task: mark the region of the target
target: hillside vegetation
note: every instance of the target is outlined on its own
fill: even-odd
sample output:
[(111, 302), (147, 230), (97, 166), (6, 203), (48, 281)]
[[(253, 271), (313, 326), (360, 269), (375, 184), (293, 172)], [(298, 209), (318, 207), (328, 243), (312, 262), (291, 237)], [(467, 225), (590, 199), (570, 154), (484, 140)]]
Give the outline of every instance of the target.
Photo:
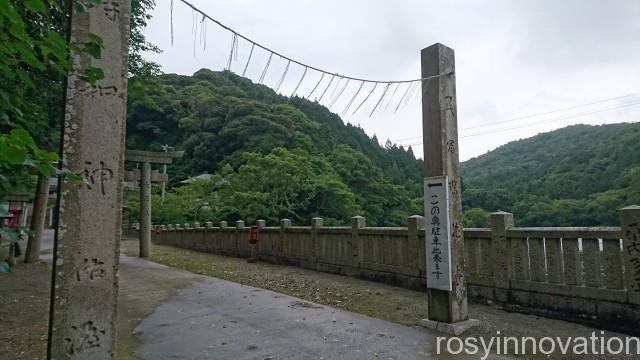
[[(128, 110), (127, 148), (159, 150), (164, 143), (185, 150), (185, 156), (169, 168), (173, 182), (206, 172), (213, 175), (212, 180), (179, 187), (169, 194), (163, 207), (155, 197), (154, 221), (193, 221), (198, 206), (205, 202), (210, 205), (197, 214), (200, 219), (241, 219), (251, 222), (259, 218), (265, 219), (272, 223), (287, 217), (295, 223), (308, 223), (313, 216), (322, 216), (327, 223), (344, 223), (357, 214), (366, 216), (371, 225), (405, 224), (407, 216), (421, 211), (421, 161), (417, 160), (411, 150), (396, 146), (380, 147), (377, 138), (369, 138), (362, 129), (348, 124), (322, 106), (304, 99), (283, 97), (268, 88), (228, 72), (214, 72), (204, 69), (191, 76), (165, 75), (143, 82), (133, 82), (130, 86)], [(130, 208), (135, 208), (135, 196), (129, 196)]]
[(463, 203), (468, 208), (477, 207), (492, 211), (500, 209), (514, 213), (519, 224), (535, 226), (570, 226), (613, 225), (618, 224), (618, 208), (632, 204), (640, 204), (640, 123), (595, 126), (581, 125), (571, 126), (507, 144), (486, 154), (463, 163), (462, 170), (465, 185)]
[[(407, 216), (422, 213), (422, 161), (417, 159), (411, 150), (388, 143), (383, 148), (376, 137), (371, 138), (359, 127), (344, 123), (340, 117), (319, 104), (304, 99), (280, 96), (270, 89), (228, 72), (215, 72), (204, 69), (189, 77), (171, 74), (129, 83), (127, 148), (160, 151), (164, 143), (186, 152), (185, 156), (170, 167), (171, 188), (163, 205), (156, 193), (153, 198), (153, 222), (181, 222), (242, 219), (251, 223), (260, 218), (272, 223), (287, 217), (297, 224), (307, 224), (313, 216), (323, 217), (326, 224), (346, 223), (355, 214), (366, 216), (370, 225), (405, 225)], [(640, 202), (640, 124), (617, 124), (602, 126), (574, 126), (507, 144), (482, 156), (463, 163), (463, 200), (466, 226), (487, 226), (488, 211), (502, 210), (514, 212), (518, 225), (553, 226), (617, 224), (617, 207)], [(136, 190), (129, 190), (124, 194), (130, 217), (136, 218), (137, 199)], [(205, 172), (213, 175), (209, 181), (199, 181), (180, 186), (179, 181)]]

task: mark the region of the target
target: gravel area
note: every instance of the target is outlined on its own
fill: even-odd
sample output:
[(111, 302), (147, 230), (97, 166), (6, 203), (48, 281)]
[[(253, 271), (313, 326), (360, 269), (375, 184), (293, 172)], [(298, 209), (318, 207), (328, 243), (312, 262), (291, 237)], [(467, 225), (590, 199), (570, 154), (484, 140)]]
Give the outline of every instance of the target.
[[(243, 259), (199, 252), (158, 245), (154, 245), (150, 260), (165, 265), (179, 268), (198, 274), (209, 276), (282, 293), (296, 297), (334, 307), (364, 314), (373, 317), (402, 324), (411, 325), (426, 314), (426, 293), (350, 277), (318, 272), (297, 267), (271, 264), (262, 262), (248, 263)], [(128, 240), (121, 243), (122, 252), (130, 256), (138, 256), (138, 240)]]

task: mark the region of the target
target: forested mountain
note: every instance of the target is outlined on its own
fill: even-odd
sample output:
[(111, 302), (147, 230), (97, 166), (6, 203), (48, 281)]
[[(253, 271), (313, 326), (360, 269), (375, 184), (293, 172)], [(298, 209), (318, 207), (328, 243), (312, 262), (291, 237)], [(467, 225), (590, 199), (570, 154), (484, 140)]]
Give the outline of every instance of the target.
[(640, 204), (640, 122), (596, 126), (580, 125), (571, 126), (507, 144), (479, 157), (466, 161), (462, 166), (464, 188), (463, 202), (466, 208), (480, 208), (491, 211), (500, 210), (513, 212), (518, 224), (541, 226), (569, 226), (614, 225), (619, 223), (617, 209), (630, 204)]
[[(164, 204), (154, 195), (154, 222), (174, 222), (241, 219), (251, 222), (260, 217), (273, 223), (282, 218), (289, 218), (298, 224), (307, 224), (312, 216), (322, 216), (327, 224), (347, 223), (352, 215), (366, 215), (369, 225), (404, 225), (409, 215), (422, 213), (422, 161), (415, 158), (412, 150), (391, 144), (381, 147), (376, 137), (371, 138), (359, 127), (347, 124), (323, 106), (305, 99), (280, 96), (269, 88), (228, 72), (215, 72), (203, 69), (190, 76), (170, 74), (131, 82), (129, 86), (127, 148), (160, 151), (163, 143), (185, 151), (185, 156), (169, 167), (173, 186)], [(487, 226), (488, 211), (504, 210), (514, 212), (518, 225), (541, 226), (617, 225), (617, 207), (640, 202), (640, 124), (617, 124), (601, 126), (574, 126), (511, 143), (462, 164), (465, 226)], [(212, 174), (212, 179), (179, 186), (179, 181), (205, 172)], [(134, 219), (137, 197), (130, 190), (125, 198)]]
[(351, 216), (358, 214), (367, 216), (369, 223), (375, 225), (404, 224), (408, 215), (421, 210), (421, 161), (416, 159), (411, 150), (396, 146), (380, 147), (377, 138), (369, 138), (361, 128), (348, 124), (319, 104), (303, 99), (280, 96), (266, 86), (254, 84), (249, 80), (228, 72), (215, 72), (203, 69), (191, 76), (163, 75), (151, 80), (133, 81), (129, 88), (127, 148), (160, 151), (162, 145), (167, 144), (185, 151), (185, 156), (170, 167), (173, 183), (204, 172), (214, 173), (214, 179), (206, 184), (194, 184), (176, 190), (181, 196), (172, 198), (172, 206), (155, 207), (154, 221), (189, 221), (199, 203), (208, 202), (211, 209), (197, 216), (204, 218), (244, 219), (250, 221), (261, 218), (276, 222), (279, 218), (290, 218), (296, 223), (307, 223), (312, 216), (322, 216), (329, 222), (347, 222)]

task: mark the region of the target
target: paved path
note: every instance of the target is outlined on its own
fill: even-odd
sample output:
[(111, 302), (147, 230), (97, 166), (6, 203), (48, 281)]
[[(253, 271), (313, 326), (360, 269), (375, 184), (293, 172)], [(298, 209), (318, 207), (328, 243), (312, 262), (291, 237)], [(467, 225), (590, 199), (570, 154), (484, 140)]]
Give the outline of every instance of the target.
[(141, 336), (141, 344), (138, 349), (139, 355), (145, 359), (352, 359), (423, 359), (432, 353), (430, 338), (435, 336), (424, 329), (408, 327), (316, 304), (273, 292), (212, 278), (197, 279), (192, 286), (182, 290), (175, 297), (159, 306), (154, 313), (139, 324), (136, 330)]
[[(137, 338), (131, 346), (136, 348), (136, 355), (144, 359), (328, 359), (424, 359), (433, 356), (436, 333), (422, 328), (405, 326), (309, 302), (293, 297), (228, 281), (202, 276), (141, 259), (122, 255), (120, 259), (120, 332), (132, 332), (128, 327), (141, 320), (133, 331)], [(52, 234), (48, 233), (43, 240), (43, 259), (51, 259)], [(126, 342), (121, 337), (120, 344), (129, 346)], [(446, 355), (437, 358), (453, 358)]]
[[(434, 358), (445, 359), (465, 358), (448, 354), (435, 355), (436, 337), (444, 335), (425, 329), (401, 325), (305, 301), (286, 295), (196, 274), (133, 257), (121, 256), (118, 334), (119, 350), (118, 358), (129, 359), (133, 353), (143, 359), (416, 359)], [(489, 338), (499, 331), (510, 336), (563, 336), (589, 336), (596, 329), (557, 320), (546, 319), (535, 316), (505, 312), (495, 308), (473, 304), (471, 308), (473, 317), (482, 320), (482, 326), (473, 329), (465, 335)], [(43, 258), (50, 258), (51, 238), (49, 233), (43, 244)], [(466, 358), (479, 359), (482, 354)], [(491, 359), (502, 358), (492, 354)], [(589, 358), (602, 358), (598, 355)]]

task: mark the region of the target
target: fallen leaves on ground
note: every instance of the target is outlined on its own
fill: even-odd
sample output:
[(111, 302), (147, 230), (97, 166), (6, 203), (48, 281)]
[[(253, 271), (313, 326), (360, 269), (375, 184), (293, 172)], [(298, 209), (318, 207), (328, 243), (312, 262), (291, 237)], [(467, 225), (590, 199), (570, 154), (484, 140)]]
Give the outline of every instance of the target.
[[(195, 273), (214, 277), (255, 287), (274, 291), (317, 303), (360, 313), (382, 319), (408, 325), (415, 324), (417, 320), (426, 317), (426, 293), (350, 277), (319, 272), (296, 267), (259, 262), (250, 264), (243, 259), (182, 249), (168, 246), (154, 245), (152, 254), (149, 260)], [(123, 241), (121, 245), (124, 253), (131, 256), (137, 256), (137, 241)]]

